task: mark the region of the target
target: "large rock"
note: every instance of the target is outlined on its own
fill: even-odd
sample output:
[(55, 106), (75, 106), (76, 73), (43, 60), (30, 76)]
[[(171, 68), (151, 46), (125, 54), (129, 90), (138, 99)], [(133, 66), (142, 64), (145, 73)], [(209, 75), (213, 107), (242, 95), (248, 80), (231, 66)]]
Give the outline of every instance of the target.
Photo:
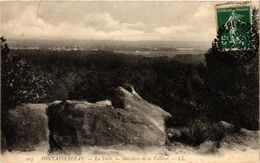
[(155, 124), (157, 128), (161, 130), (163, 132), (165, 132), (165, 119), (170, 117), (171, 115), (158, 106), (152, 104), (143, 99), (134, 89), (133, 87), (129, 85), (125, 85), (126, 89), (121, 87), (118, 87), (116, 90), (116, 97), (120, 98), (123, 104), (123, 108), (127, 110), (135, 111), (138, 114), (143, 116), (154, 124)]
[(27, 104), (22, 106), (18, 106), (14, 108), (9, 110), (7, 113), (6, 121), (4, 125), (6, 125), (6, 131), (5, 133), (6, 143), (8, 150), (34, 150), (34, 147), (43, 142), (47, 142), (48, 136), (48, 121), (46, 113), (47, 104)]
[(49, 119), (49, 125), (50, 135), (49, 142), (51, 151), (58, 150), (63, 150), (78, 149), (82, 146), (90, 146), (92, 145), (103, 146), (124, 144), (128, 144), (141, 146), (160, 145), (164, 145), (166, 141), (166, 135), (164, 129), (164, 119), (170, 115), (159, 107), (148, 103), (137, 94), (131, 86), (129, 90), (119, 87), (116, 91), (116, 97), (110, 99), (115, 99), (117, 103), (121, 103), (120, 108), (112, 106), (116, 102), (107, 100), (95, 103), (90, 103), (86, 101), (66, 101), (53, 103), (48, 107), (47, 112)]
[(126, 88), (119, 87), (115, 92), (115, 96), (111, 97), (110, 100), (105, 100), (92, 103), (85, 101), (57, 101), (47, 104), (27, 104), (10, 109), (7, 113), (4, 124), (5, 124), (5, 133), (3, 137), (7, 141), (2, 141), (9, 150), (35, 150), (36, 146), (43, 142), (47, 143), (49, 138), (50, 151), (59, 150), (66, 151), (75, 149), (77, 151), (83, 146), (91, 146), (95, 145), (99, 146), (118, 145), (136, 145), (141, 146), (160, 145), (164, 145), (166, 141), (166, 137), (164, 125), (164, 119), (171, 115), (159, 107), (149, 103), (140, 97), (131, 86), (126, 86)]

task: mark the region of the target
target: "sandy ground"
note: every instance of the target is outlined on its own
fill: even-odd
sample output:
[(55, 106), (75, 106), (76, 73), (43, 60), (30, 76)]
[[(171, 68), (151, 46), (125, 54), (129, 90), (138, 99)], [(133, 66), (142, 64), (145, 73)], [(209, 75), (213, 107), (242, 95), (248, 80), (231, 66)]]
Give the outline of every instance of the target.
[(259, 152), (258, 148), (239, 145), (234, 146), (230, 147), (224, 147), (217, 150), (212, 153), (204, 149), (209, 147), (205, 145), (199, 148), (194, 148), (178, 144), (171, 147), (152, 147), (143, 149), (129, 146), (128, 147), (124, 146), (98, 147), (93, 147), (83, 148), (80, 154), (79, 153), (61, 154), (54, 154), (48, 155), (46, 150), (47, 144), (42, 144), (38, 146), (36, 151), (28, 152), (6, 152), (2, 154), (1, 159), (1, 163), (19, 163), (31, 163), (29, 162), (38, 163), (45, 163), (49, 162), (54, 163), (83, 162), (91, 163), (94, 162), (106, 163), (115, 162), (119, 163), (123, 162), (138, 163), (144, 162), (173, 163), (255, 163), (259, 162)]

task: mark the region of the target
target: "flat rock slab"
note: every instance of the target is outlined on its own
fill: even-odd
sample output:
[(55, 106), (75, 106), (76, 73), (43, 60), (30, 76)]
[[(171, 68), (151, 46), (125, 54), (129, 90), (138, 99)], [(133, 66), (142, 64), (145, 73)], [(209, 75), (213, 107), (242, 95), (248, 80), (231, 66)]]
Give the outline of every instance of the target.
[(50, 142), (50, 151), (60, 150), (64, 151), (65, 150), (76, 149), (82, 146), (104, 146), (124, 144), (143, 146), (150, 146), (165, 145), (166, 139), (166, 135), (164, 129), (164, 120), (169, 114), (157, 106), (151, 104), (142, 99), (139, 95), (120, 87), (117, 91), (119, 95), (118, 99), (122, 100), (123, 108), (116, 108), (110, 104), (114, 102), (105, 101), (91, 104), (85, 101), (66, 101), (58, 103), (54, 103), (48, 107), (47, 112), (49, 118)]

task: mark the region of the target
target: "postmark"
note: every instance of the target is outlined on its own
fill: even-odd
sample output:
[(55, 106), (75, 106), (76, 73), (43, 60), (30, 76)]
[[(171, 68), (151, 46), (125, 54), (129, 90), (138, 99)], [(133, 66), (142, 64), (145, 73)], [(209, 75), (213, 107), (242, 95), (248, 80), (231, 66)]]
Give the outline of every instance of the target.
[(240, 7), (217, 8), (217, 26), (218, 30), (216, 39), (214, 41), (213, 50), (214, 54), (218, 57), (223, 61), (229, 64), (244, 64), (249, 62), (256, 54), (258, 50), (259, 43), (259, 39), (257, 31), (253, 25), (252, 27), (252, 14), (250, 6), (238, 6)]

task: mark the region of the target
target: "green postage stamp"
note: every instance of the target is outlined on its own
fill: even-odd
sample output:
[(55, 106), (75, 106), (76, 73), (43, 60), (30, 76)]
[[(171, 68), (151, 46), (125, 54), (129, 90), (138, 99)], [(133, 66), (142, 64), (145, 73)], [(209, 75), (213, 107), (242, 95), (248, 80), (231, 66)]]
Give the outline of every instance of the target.
[(246, 5), (220, 5), (216, 6), (217, 21), (217, 25), (218, 31), (221, 30), (221, 36), (219, 44), (220, 48), (225, 49), (245, 49), (250, 48), (252, 43), (250, 39), (251, 29), (249, 26), (251, 25), (251, 8), (249, 4), (244, 4)]

